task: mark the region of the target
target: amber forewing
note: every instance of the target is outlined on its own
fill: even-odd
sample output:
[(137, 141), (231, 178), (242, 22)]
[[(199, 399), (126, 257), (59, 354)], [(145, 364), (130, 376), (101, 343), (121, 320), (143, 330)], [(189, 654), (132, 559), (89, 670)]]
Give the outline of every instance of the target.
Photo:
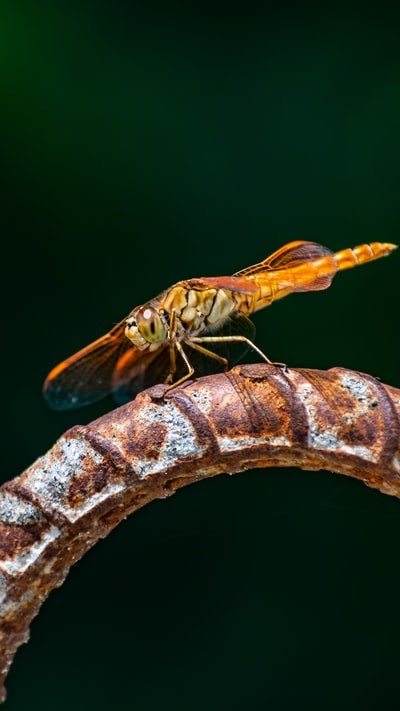
[(128, 348), (139, 356), (141, 351), (136, 351), (124, 335), (125, 325), (124, 319), (108, 333), (67, 359), (63, 361), (50, 372), (45, 381), (43, 391), (46, 400), (53, 409), (68, 409), (92, 403), (112, 392), (113, 374), (120, 360)]

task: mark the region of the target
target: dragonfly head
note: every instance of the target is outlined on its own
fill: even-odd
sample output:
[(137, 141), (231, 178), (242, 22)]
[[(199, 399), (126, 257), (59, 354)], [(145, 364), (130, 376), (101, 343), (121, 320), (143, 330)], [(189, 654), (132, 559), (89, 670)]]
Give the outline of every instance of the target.
[(144, 305), (134, 310), (131, 315), (126, 319), (125, 335), (135, 346), (141, 350), (147, 350), (145, 349), (155, 350), (166, 340), (168, 330), (164, 319), (157, 309), (148, 305)]

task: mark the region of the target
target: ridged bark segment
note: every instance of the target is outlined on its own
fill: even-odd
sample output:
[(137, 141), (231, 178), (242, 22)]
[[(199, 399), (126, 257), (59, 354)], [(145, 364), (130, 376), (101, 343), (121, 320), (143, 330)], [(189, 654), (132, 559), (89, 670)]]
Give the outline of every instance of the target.
[(271, 365), (259, 364), (237, 367), (227, 373), (194, 380), (165, 394), (165, 386), (156, 386), (142, 393), (132, 402), (111, 412), (87, 426), (76, 426), (63, 435), (49, 451), (18, 477), (0, 488), (0, 685), (4, 680), (16, 650), (28, 637), (30, 622), (51, 590), (62, 584), (70, 568), (85, 552), (129, 514), (152, 500), (169, 496), (180, 487), (220, 473), (233, 473), (256, 467), (297, 466), (306, 469), (325, 469), (355, 477), (387, 494), (400, 496), (400, 390), (383, 384), (368, 375), (340, 368), (324, 371), (305, 369), (288, 369)]

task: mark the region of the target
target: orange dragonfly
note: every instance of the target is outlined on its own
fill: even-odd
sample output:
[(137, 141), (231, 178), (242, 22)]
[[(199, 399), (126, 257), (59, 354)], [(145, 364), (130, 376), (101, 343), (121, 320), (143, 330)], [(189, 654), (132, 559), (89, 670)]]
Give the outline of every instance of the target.
[[(302, 241), (294, 241), (284, 246), (262, 262), (242, 270), (231, 276), (197, 278), (179, 282), (157, 297), (138, 307), (106, 334), (56, 366), (48, 375), (43, 390), (45, 399), (53, 409), (63, 410), (84, 406), (112, 393), (118, 403), (126, 402), (142, 390), (156, 383), (168, 383), (171, 389), (194, 375), (213, 372), (237, 361), (250, 347), (266, 361), (271, 362), (254, 343), (255, 328), (248, 315), (293, 292), (319, 291), (328, 288), (336, 272), (386, 256), (396, 248), (394, 244), (374, 242), (346, 249), (335, 253), (317, 243)], [(231, 346), (239, 346), (239, 352), (232, 352)]]

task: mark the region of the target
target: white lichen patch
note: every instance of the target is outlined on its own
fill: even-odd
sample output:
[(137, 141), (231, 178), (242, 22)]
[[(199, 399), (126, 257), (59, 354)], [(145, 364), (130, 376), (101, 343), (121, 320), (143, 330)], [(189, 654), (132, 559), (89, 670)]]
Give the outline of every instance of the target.
[[(297, 392), (307, 414), (308, 424), (308, 447), (312, 449), (333, 450), (337, 450), (343, 453), (360, 457), (369, 461), (377, 461), (378, 457), (368, 448), (361, 445), (349, 445), (338, 437), (338, 425), (325, 423), (323, 429), (321, 429), (318, 421), (318, 414), (314, 404), (315, 392), (311, 384), (307, 382), (297, 384)], [(354, 413), (342, 413), (347, 421), (350, 416), (354, 421)], [(361, 391), (365, 394), (364, 390), (359, 390)]]
[(347, 373), (341, 374), (341, 386), (348, 391), (357, 407), (350, 414), (357, 417), (361, 415), (366, 414), (378, 405), (376, 395), (370, 385), (370, 384), (361, 379)]
[(188, 418), (171, 402), (164, 401), (163, 406), (158, 405), (150, 405), (141, 415), (140, 421), (144, 428), (158, 423), (165, 426), (166, 432), (165, 438), (160, 448), (160, 452), (157, 458), (146, 458), (132, 457), (132, 463), (141, 478), (160, 471), (160, 461), (164, 470), (178, 461), (200, 455), (204, 452), (204, 448), (199, 445), (196, 433)]
[(291, 444), (287, 437), (282, 436), (272, 437), (265, 435), (260, 437), (224, 437), (218, 438), (218, 444), (221, 452), (226, 452), (244, 449), (247, 447), (253, 447), (259, 445), (267, 445), (271, 447), (290, 447)]
[(81, 501), (70, 504), (68, 498), (70, 487), (75, 478), (79, 478), (89, 466), (93, 466), (93, 476), (96, 477), (96, 467), (102, 464), (105, 459), (84, 439), (59, 438), (60, 455), (55, 458), (54, 451), (51, 451), (38, 460), (25, 479), (24, 484), (26, 488), (39, 496), (44, 509), (62, 513), (70, 522), (74, 522), (102, 501), (124, 489), (124, 481), (117, 480)]
[(15, 525), (22, 526), (35, 523), (44, 520), (39, 510), (31, 503), (22, 499), (16, 495), (5, 490), (0, 492), (0, 522), (6, 525)]
[(203, 414), (207, 416), (211, 413), (213, 405), (213, 400), (210, 391), (206, 388), (200, 390), (194, 391), (196, 390), (191, 391), (189, 397), (196, 405)]
[(48, 545), (52, 543), (60, 534), (60, 530), (55, 526), (51, 526), (44, 534), (43, 532), (40, 540), (26, 548), (21, 553), (7, 559), (3, 559), (0, 564), (0, 569), (10, 574), (20, 574), (36, 562)]
[(8, 589), (8, 587), (7, 580), (4, 574), (0, 570), (0, 608), (1, 610), (1, 605), (4, 601), (7, 595)]

